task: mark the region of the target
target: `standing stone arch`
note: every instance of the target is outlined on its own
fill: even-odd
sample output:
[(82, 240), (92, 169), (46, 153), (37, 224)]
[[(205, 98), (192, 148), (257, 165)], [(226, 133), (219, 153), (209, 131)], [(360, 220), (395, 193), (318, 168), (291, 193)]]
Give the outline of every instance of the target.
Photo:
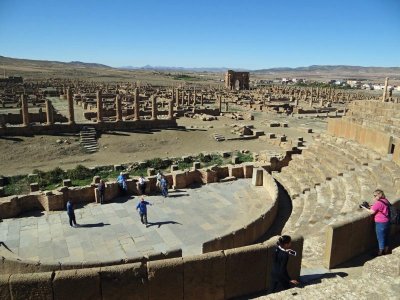
[(236, 88), (236, 89), (241, 90), (248, 90), (249, 88), (249, 72), (236, 72), (232, 70), (228, 70), (225, 74), (225, 87), (228, 89), (232, 90)]

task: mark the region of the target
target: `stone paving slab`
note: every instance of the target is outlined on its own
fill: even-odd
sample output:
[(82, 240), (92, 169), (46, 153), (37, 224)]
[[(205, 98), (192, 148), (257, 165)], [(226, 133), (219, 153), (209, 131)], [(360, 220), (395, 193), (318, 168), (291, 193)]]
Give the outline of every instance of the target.
[(80, 226), (75, 228), (69, 226), (68, 217), (65, 211), (58, 212), (40, 213), (36, 212), (31, 216), (4, 220), (0, 225), (0, 238), (13, 253), (24, 259), (34, 259), (46, 262), (71, 262), (109, 260), (140, 256), (156, 252), (162, 252), (177, 247), (182, 248), (184, 256), (196, 254), (200, 254), (202, 243), (240, 228), (261, 214), (258, 208), (272, 204), (271, 199), (267, 199), (265, 190), (261, 187), (253, 187), (250, 179), (242, 179), (237, 181), (210, 184), (194, 189), (183, 189), (176, 191), (171, 190), (168, 199), (158, 195), (144, 197), (154, 205), (148, 207), (148, 226), (141, 224), (139, 216), (135, 209), (140, 197), (118, 198), (115, 202), (102, 205), (91, 203), (75, 209), (76, 219)]

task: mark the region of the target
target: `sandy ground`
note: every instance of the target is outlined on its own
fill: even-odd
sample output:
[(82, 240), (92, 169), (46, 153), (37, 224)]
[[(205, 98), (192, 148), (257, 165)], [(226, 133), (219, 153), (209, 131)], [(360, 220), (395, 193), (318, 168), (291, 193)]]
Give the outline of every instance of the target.
[[(217, 142), (211, 136), (216, 133), (229, 137), (237, 136), (230, 133), (232, 124), (247, 124), (252, 125), (258, 130), (263, 130), (267, 132), (285, 133), (290, 139), (301, 136), (307, 140), (311, 140), (311, 135), (299, 130), (302, 126), (313, 127), (315, 131), (325, 130), (326, 124), (325, 120), (308, 118), (300, 119), (281, 116), (274, 114), (257, 112), (254, 121), (237, 121), (222, 117), (215, 121), (207, 122), (195, 119), (183, 118), (179, 119), (178, 123), (182, 128), (140, 133), (116, 132), (104, 133), (98, 140), (101, 149), (95, 154), (86, 154), (79, 143), (79, 135), (44, 136), (24, 137), (0, 137), (0, 175), (14, 175), (31, 173), (33, 169), (49, 170), (59, 166), (65, 169), (74, 168), (78, 163), (87, 166), (123, 164), (153, 158), (176, 157), (204, 152), (247, 150), (254, 152), (267, 149), (281, 151), (279, 147), (258, 139), (245, 141), (241, 140)], [(289, 121), (289, 128), (268, 127), (266, 123), (272, 120)]]

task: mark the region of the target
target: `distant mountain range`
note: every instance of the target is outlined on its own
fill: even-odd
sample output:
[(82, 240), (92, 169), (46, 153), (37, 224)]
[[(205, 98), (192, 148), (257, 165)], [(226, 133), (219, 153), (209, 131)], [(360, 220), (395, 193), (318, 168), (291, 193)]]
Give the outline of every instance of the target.
[[(146, 65), (142, 67), (126, 66), (120, 67), (120, 69), (131, 70), (148, 70), (169, 71), (173, 71), (177, 72), (181, 71), (198, 72), (215, 72), (213, 73), (225, 72), (232, 68), (222, 67), (219, 68), (213, 67), (189, 68), (187, 67), (178, 67), (160, 66), (156, 66)], [(245, 69), (236, 69), (234, 70), (241, 71), (248, 71)]]
[(295, 73), (307, 73), (317, 74), (322, 73), (351, 73), (355, 75), (360, 74), (386, 73), (390, 74), (394, 74), (400, 77), (400, 67), (368, 67), (358, 66), (336, 65), (314, 65), (306, 67), (300, 67), (292, 68), (288, 67), (274, 68), (270, 68), (255, 70), (248, 70), (239, 68), (215, 67), (192, 68), (182, 67), (155, 66), (147, 65), (141, 67), (127, 66), (116, 68), (97, 63), (87, 63), (79, 61), (64, 62), (56, 61), (21, 59), (0, 56), (0, 67), (5, 65), (12, 66), (27, 66), (37, 68), (55, 68), (59, 67), (63, 68), (96, 69), (123, 70), (148, 70), (161, 71), (184, 72), (199, 72), (222, 73), (230, 69), (237, 71), (247, 71), (258, 74)]
[(87, 63), (78, 61), (64, 62), (57, 61), (37, 60), (25, 59), (13, 58), (2, 56), (0, 56), (0, 68), (2, 64), (3, 65), (19, 65), (40, 66), (49, 67), (53, 66), (55, 67), (60, 66), (64, 66), (82, 68), (105, 68), (112, 69), (112, 67), (103, 64), (93, 63)]
[(359, 73), (363, 73), (386, 72), (400, 72), (400, 67), (366, 67), (360, 66), (338, 65), (311, 65), (313, 66), (291, 68), (287, 67), (279, 68), (272, 68), (255, 70), (251, 72), (258, 73), (270, 73), (277, 72), (275, 73), (290, 72), (314, 72), (312, 73), (321, 72), (338, 72)]

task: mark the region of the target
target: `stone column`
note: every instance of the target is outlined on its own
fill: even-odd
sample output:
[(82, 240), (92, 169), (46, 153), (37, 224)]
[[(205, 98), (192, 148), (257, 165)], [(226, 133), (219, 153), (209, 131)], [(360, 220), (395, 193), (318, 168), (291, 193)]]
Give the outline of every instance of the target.
[(175, 104), (178, 109), (179, 106), (179, 89), (176, 89)]
[(388, 83), (389, 78), (387, 77), (385, 80), (385, 85), (383, 94), (382, 98), (382, 102), (385, 102), (387, 97), (387, 93)]
[(205, 105), (204, 104), (204, 96), (202, 92), (201, 95), (201, 99), (200, 97), (201, 102), (201, 106)]
[(225, 102), (225, 111), (228, 112), (229, 108), (229, 102)]
[(220, 95), (217, 96), (219, 100), (219, 110), (221, 114), (222, 111), (222, 96)]
[(22, 93), (21, 98), (22, 114), (23, 126), (29, 126), (30, 121), (29, 118), (28, 104), (27, 97), (23, 94)]
[(138, 88), (135, 88), (134, 93), (134, 120), (140, 120), (140, 116), (139, 112), (140, 108), (139, 107), (139, 103), (140, 99), (139, 92)]
[(323, 107), (323, 99), (320, 99), (320, 107)]
[(45, 101), (46, 109), (46, 113), (47, 125), (53, 125), (54, 123), (54, 113), (52, 104), (50, 100), (46, 99)]
[(98, 90), (96, 94), (97, 98), (97, 122), (99, 123), (103, 121), (102, 119), (103, 117), (103, 108), (102, 95), (102, 91), (100, 90)]
[(191, 98), (191, 93), (192, 92), (188, 91), (187, 96), (187, 106), (190, 106)]
[(74, 113), (73, 100), (73, 96), (71, 88), (67, 88), (67, 98), (68, 104), (69, 120), (69, 124), (74, 124), (75, 122)]
[(174, 101), (175, 99), (174, 100), (175, 93), (174, 92), (174, 88), (172, 88), (172, 91), (171, 98), (172, 96), (171, 100)]
[(294, 105), (296, 106), (294, 107), (298, 107), (299, 103), (299, 101), (296, 97), (295, 101)]
[(173, 105), (174, 101), (172, 100), (169, 101), (168, 112), (168, 120), (172, 120), (173, 118)]
[(118, 122), (123, 120), (122, 117), (122, 110), (121, 99), (121, 95), (117, 94), (116, 97), (116, 121)]
[(156, 98), (155, 96), (151, 96), (150, 100), (151, 102), (152, 109), (152, 113), (151, 120), (157, 120), (157, 103)]

